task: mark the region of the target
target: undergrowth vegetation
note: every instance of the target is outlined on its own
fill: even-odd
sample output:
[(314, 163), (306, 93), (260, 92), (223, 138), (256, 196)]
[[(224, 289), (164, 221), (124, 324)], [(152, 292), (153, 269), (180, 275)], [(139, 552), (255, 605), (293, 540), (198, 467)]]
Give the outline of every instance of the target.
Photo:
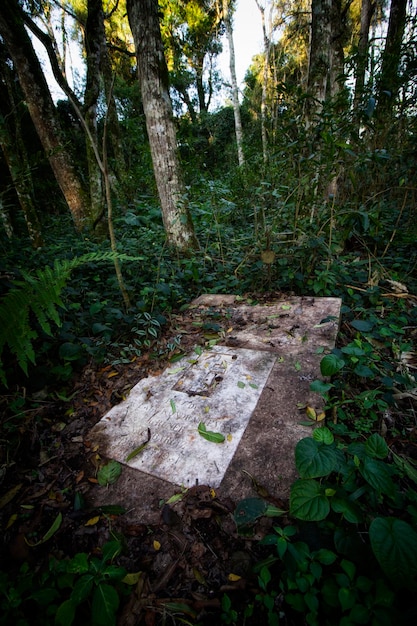
[[(414, 161), (403, 156), (412, 152), (407, 143), (397, 153), (362, 148), (360, 142), (348, 141), (342, 124), (335, 128), (332, 116), (324, 117), (319, 144), (306, 149), (306, 138), (294, 136), (294, 123), (283, 116), (282, 147), (273, 154), (267, 167), (253, 155), (244, 169), (218, 173), (213, 165), (212, 176), (202, 175), (203, 168), (188, 172), (189, 200), (200, 248), (189, 257), (176, 256), (166, 245), (159, 209), (150, 196), (143, 195), (134, 203), (119, 207), (115, 225), (120, 261), (132, 308), (125, 311), (107, 242), (75, 233), (64, 215), (49, 216), (44, 228), (44, 246), (34, 251), (25, 237), (1, 241), (0, 351), (3, 392), (0, 440), (2, 479), (21, 461), (20, 442), (26, 430), (36, 436), (37, 424), (30, 424), (31, 411), (52, 397), (69, 403), (74, 380), (86, 366), (127, 364), (143, 355), (166, 360), (181, 354), (181, 336), (161, 341), (169, 317), (202, 293), (231, 293), (256, 299), (283, 294), (341, 297), (343, 309), (336, 348), (329, 354), (318, 355), (324, 380), (313, 381), (310, 388), (324, 398), (325, 417), (294, 452), (300, 478), (293, 484), (288, 512), (272, 510), (273, 526), (260, 545), (261, 555), (249, 574), (255, 593), (238, 601), (231, 592), (223, 593), (216, 621), (226, 624), (358, 624), (412, 624), (417, 618), (411, 599), (417, 582), (417, 445), (416, 398), (417, 272)], [(118, 607), (140, 578), (117, 565), (124, 548), (122, 536), (96, 554), (50, 554), (36, 567), (30, 562), (1, 573), (0, 607), (7, 624), (115, 624)], [(181, 604), (168, 604), (160, 623), (207, 623), (214, 618), (208, 609), (204, 616), (191, 615)], [(263, 500), (244, 501), (246, 528), (237, 525), (236, 533), (246, 537), (267, 510)], [(2, 528), (12, 533), (17, 518), (2, 519)], [(36, 546), (48, 541), (60, 525), (55, 521), (47, 533)], [(0, 500), (0, 509), (7, 510), (10, 494)], [(39, 617), (29, 617), (34, 606)]]

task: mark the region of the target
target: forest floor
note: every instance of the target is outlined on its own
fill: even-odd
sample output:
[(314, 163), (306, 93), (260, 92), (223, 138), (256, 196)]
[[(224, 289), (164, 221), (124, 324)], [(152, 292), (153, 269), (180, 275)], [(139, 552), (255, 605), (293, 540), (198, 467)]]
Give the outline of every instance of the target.
[[(76, 375), (71, 389), (53, 388), (43, 389), (33, 394), (31, 400), (34, 408), (26, 411), (24, 421), (14, 433), (12, 460), (4, 473), (0, 503), (0, 522), (5, 531), (2, 538), (1, 557), (3, 564), (8, 563), (11, 575), (17, 572), (23, 563), (29, 563), (33, 571), (40, 571), (52, 559), (71, 559), (80, 552), (101, 557), (101, 547), (109, 541), (121, 541), (123, 549), (115, 561), (134, 577), (133, 592), (122, 601), (117, 622), (124, 625), (163, 623), (169, 616), (174, 624), (176, 614), (206, 624), (216, 615), (219, 623), (224, 595), (229, 595), (237, 605), (247, 603), (259, 591), (253, 565), (268, 555), (268, 549), (258, 543), (271, 527), (272, 518), (261, 518), (250, 536), (240, 536), (232, 515), (238, 502), (221, 501), (213, 490), (206, 486), (197, 486), (174, 496), (175, 507), (161, 500), (160, 522), (155, 525), (131, 523), (125, 519), (123, 503), (115, 502), (106, 507), (93, 508), (90, 502), (92, 491), (106, 488), (98, 484), (97, 473), (105, 461), (88, 440), (88, 431), (113, 406), (120, 402), (141, 378), (160, 373), (176, 355), (169, 352), (162, 360), (148, 352), (129, 363), (105, 366), (89, 363)], [(181, 334), (180, 354), (188, 353), (197, 345), (207, 345), (207, 334), (193, 315), (171, 316), (157, 342), (160, 349), (175, 335)], [(287, 503), (280, 501), (280, 505), (286, 509)]]

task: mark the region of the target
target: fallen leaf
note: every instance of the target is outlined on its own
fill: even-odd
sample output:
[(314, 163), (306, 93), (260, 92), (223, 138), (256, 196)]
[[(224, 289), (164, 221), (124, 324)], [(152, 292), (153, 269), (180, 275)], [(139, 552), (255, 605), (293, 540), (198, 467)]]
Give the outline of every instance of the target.
[(231, 582), (237, 582), (237, 581), (241, 580), (241, 576), (238, 575), (233, 573), (230, 573), (228, 576), (228, 580)]
[(99, 469), (97, 476), (98, 483), (102, 486), (106, 486), (112, 484), (116, 482), (120, 476), (122, 469), (121, 464), (116, 461), (110, 461)]
[(155, 540), (153, 542), (153, 546), (156, 551), (159, 551), (161, 547), (161, 543), (159, 541)]
[(225, 436), (218, 432), (208, 431), (207, 430), (205, 424), (201, 421), (198, 426), (198, 432), (202, 437), (211, 442), (216, 443), (223, 443), (225, 440)]
[(57, 531), (60, 527), (62, 522), (62, 513), (60, 512), (53, 523), (49, 529), (44, 535), (38, 542), (32, 544), (25, 537), (25, 541), (29, 547), (36, 547), (44, 543), (50, 539)]
[(8, 491), (0, 500), (0, 509), (5, 507), (16, 495), (22, 487), (24, 483), (20, 483)]
[(100, 516), (96, 516), (91, 518), (85, 523), (85, 526), (92, 526), (96, 525), (100, 518)]

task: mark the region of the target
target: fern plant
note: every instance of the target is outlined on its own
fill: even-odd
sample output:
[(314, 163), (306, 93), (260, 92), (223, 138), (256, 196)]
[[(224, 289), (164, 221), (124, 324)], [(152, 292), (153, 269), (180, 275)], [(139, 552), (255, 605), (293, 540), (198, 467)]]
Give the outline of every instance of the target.
[(7, 385), (6, 373), (1, 358), (6, 344), (17, 360), (18, 364), (27, 376), (29, 362), (35, 364), (35, 353), (33, 342), (39, 335), (33, 326), (31, 315), (35, 318), (44, 333), (51, 336), (53, 332), (50, 323), (60, 326), (61, 322), (58, 308), (65, 308), (61, 295), (73, 270), (83, 264), (104, 261), (112, 261), (116, 258), (123, 260), (138, 260), (137, 258), (108, 251), (106, 252), (90, 253), (73, 259), (55, 260), (53, 267), (47, 266), (32, 273), (21, 272), (23, 279), (13, 281), (13, 285), (7, 294), (0, 299), (0, 383)]

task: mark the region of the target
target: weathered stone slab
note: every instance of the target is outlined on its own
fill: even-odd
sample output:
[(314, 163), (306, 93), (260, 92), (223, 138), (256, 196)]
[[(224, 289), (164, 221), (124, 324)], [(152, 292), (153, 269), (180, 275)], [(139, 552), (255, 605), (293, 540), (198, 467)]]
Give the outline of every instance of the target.
[[(236, 450), (274, 364), (276, 358), (272, 353), (216, 346), (212, 350), (193, 354), (182, 359), (157, 377), (142, 379), (131, 391), (127, 400), (112, 408), (92, 431), (91, 436), (103, 454), (143, 472), (185, 487), (202, 484), (218, 487)], [(224, 436), (223, 444), (210, 441), (199, 434), (198, 427), (202, 422), (207, 430)], [(149, 436), (149, 441), (135, 457), (128, 461), (129, 455), (140, 447)]]
[[(123, 462), (125, 466), (118, 482), (107, 489), (96, 490), (93, 495), (94, 504), (120, 503), (130, 510), (129, 516), (136, 521), (153, 523), (159, 520), (159, 502), (178, 491), (178, 485), (189, 486), (206, 483), (215, 488), (219, 496), (237, 501), (255, 493), (258, 485), (273, 497), (287, 498), (291, 484), (297, 478), (294, 461), (294, 447), (301, 438), (311, 433), (311, 428), (300, 423), (306, 421), (305, 405), (321, 410), (321, 398), (310, 391), (310, 381), (320, 377), (320, 361), (324, 353), (334, 347), (340, 312), (341, 301), (336, 298), (289, 297), (270, 304), (250, 305), (231, 295), (205, 295), (194, 301), (190, 308), (190, 314), (213, 316), (222, 328), (220, 341), (212, 350), (192, 353), (159, 376), (140, 381), (125, 402), (111, 410), (93, 429), (90, 436), (92, 444), (98, 444), (100, 454)], [(218, 444), (207, 441), (198, 434), (198, 425), (202, 421), (207, 429), (225, 434), (225, 443)], [(147, 439), (149, 427), (151, 437), (149, 443), (137, 456), (127, 462), (127, 456)]]

